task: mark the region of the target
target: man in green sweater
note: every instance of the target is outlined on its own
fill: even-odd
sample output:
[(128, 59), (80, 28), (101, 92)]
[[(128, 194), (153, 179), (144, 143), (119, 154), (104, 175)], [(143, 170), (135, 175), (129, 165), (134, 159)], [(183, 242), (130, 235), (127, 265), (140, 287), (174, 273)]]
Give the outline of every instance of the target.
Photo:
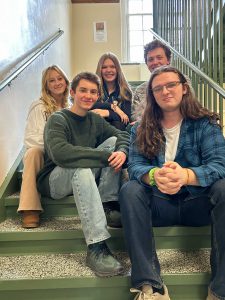
[(44, 133), (45, 161), (44, 167), (39, 173), (37, 179), (38, 190), (42, 195), (58, 199), (62, 198), (73, 193), (81, 222), (86, 242), (88, 246), (86, 264), (99, 276), (111, 276), (123, 273), (123, 268), (110, 251), (105, 241), (110, 235), (107, 229), (107, 223), (103, 205), (105, 204), (108, 208), (113, 203), (117, 203), (120, 186), (121, 169), (126, 159), (129, 145), (129, 134), (125, 131), (121, 131), (112, 126), (100, 116), (90, 111), (89, 111), (99, 97), (100, 91), (100, 82), (98, 77), (94, 73), (85, 72), (77, 75), (72, 81), (70, 93), (73, 99), (73, 106), (69, 109), (64, 109), (53, 114), (47, 121)]

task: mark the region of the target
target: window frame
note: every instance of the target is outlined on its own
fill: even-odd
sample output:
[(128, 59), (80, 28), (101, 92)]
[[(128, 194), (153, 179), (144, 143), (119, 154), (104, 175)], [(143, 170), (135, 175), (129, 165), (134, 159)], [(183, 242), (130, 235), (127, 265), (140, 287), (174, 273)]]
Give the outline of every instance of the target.
[[(153, 19), (153, 10), (152, 8), (152, 13), (145, 13), (129, 14), (128, 12), (128, 8), (129, 0), (121, 0), (121, 22), (122, 28), (121, 32), (122, 58), (124, 62), (131, 63), (143, 63), (144, 61), (144, 55), (142, 61), (131, 61), (130, 58), (130, 47), (131, 49), (129, 35), (130, 30), (129, 25), (129, 16), (140, 16), (151, 15)], [(154, 3), (154, 1), (153, 0), (152, 3), (152, 7)], [(153, 25), (154, 23), (154, 18), (152, 21)]]

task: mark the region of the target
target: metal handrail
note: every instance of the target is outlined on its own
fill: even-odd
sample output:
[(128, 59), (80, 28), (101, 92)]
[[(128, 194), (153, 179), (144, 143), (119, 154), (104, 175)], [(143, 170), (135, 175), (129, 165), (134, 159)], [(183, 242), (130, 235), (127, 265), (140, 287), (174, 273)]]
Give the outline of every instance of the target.
[(196, 73), (206, 81), (207, 81), (210, 86), (215, 90), (224, 98), (225, 98), (225, 90), (220, 86), (213, 80), (209, 77), (197, 67), (188, 60), (181, 54), (176, 50), (166, 41), (151, 29), (148, 30), (159, 40), (164, 44), (174, 53)]
[(36, 50), (32, 56), (28, 59), (18, 68), (11, 74), (5, 78), (0, 82), (0, 91), (1, 91), (7, 86), (11, 84), (12, 80), (13, 80), (29, 65), (39, 56), (45, 51), (49, 48), (49, 46), (57, 40), (64, 32), (64, 31), (59, 29), (56, 34), (55, 34), (42, 46), (37, 50)]

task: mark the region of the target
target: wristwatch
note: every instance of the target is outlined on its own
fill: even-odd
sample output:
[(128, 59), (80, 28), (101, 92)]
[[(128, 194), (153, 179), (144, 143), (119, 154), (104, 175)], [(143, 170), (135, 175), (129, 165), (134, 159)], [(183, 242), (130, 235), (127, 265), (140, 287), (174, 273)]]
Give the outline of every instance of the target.
[(113, 110), (116, 110), (117, 104), (118, 106), (118, 101), (117, 100), (113, 100), (112, 102), (113, 106)]

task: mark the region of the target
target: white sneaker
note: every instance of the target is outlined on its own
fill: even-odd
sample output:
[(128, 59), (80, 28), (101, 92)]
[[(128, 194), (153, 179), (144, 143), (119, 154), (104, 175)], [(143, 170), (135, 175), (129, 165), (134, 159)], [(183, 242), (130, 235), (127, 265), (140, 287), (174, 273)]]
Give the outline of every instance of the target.
[(207, 300), (219, 300), (219, 298), (218, 298), (214, 295), (212, 293), (210, 289), (208, 289), (208, 295), (206, 299)]
[(153, 291), (151, 287), (149, 290), (145, 291), (140, 290), (131, 288), (130, 291), (133, 293), (139, 293), (135, 296), (134, 300), (170, 300), (167, 287), (164, 285), (163, 284), (164, 291), (164, 295), (161, 294), (157, 292), (153, 293)]

